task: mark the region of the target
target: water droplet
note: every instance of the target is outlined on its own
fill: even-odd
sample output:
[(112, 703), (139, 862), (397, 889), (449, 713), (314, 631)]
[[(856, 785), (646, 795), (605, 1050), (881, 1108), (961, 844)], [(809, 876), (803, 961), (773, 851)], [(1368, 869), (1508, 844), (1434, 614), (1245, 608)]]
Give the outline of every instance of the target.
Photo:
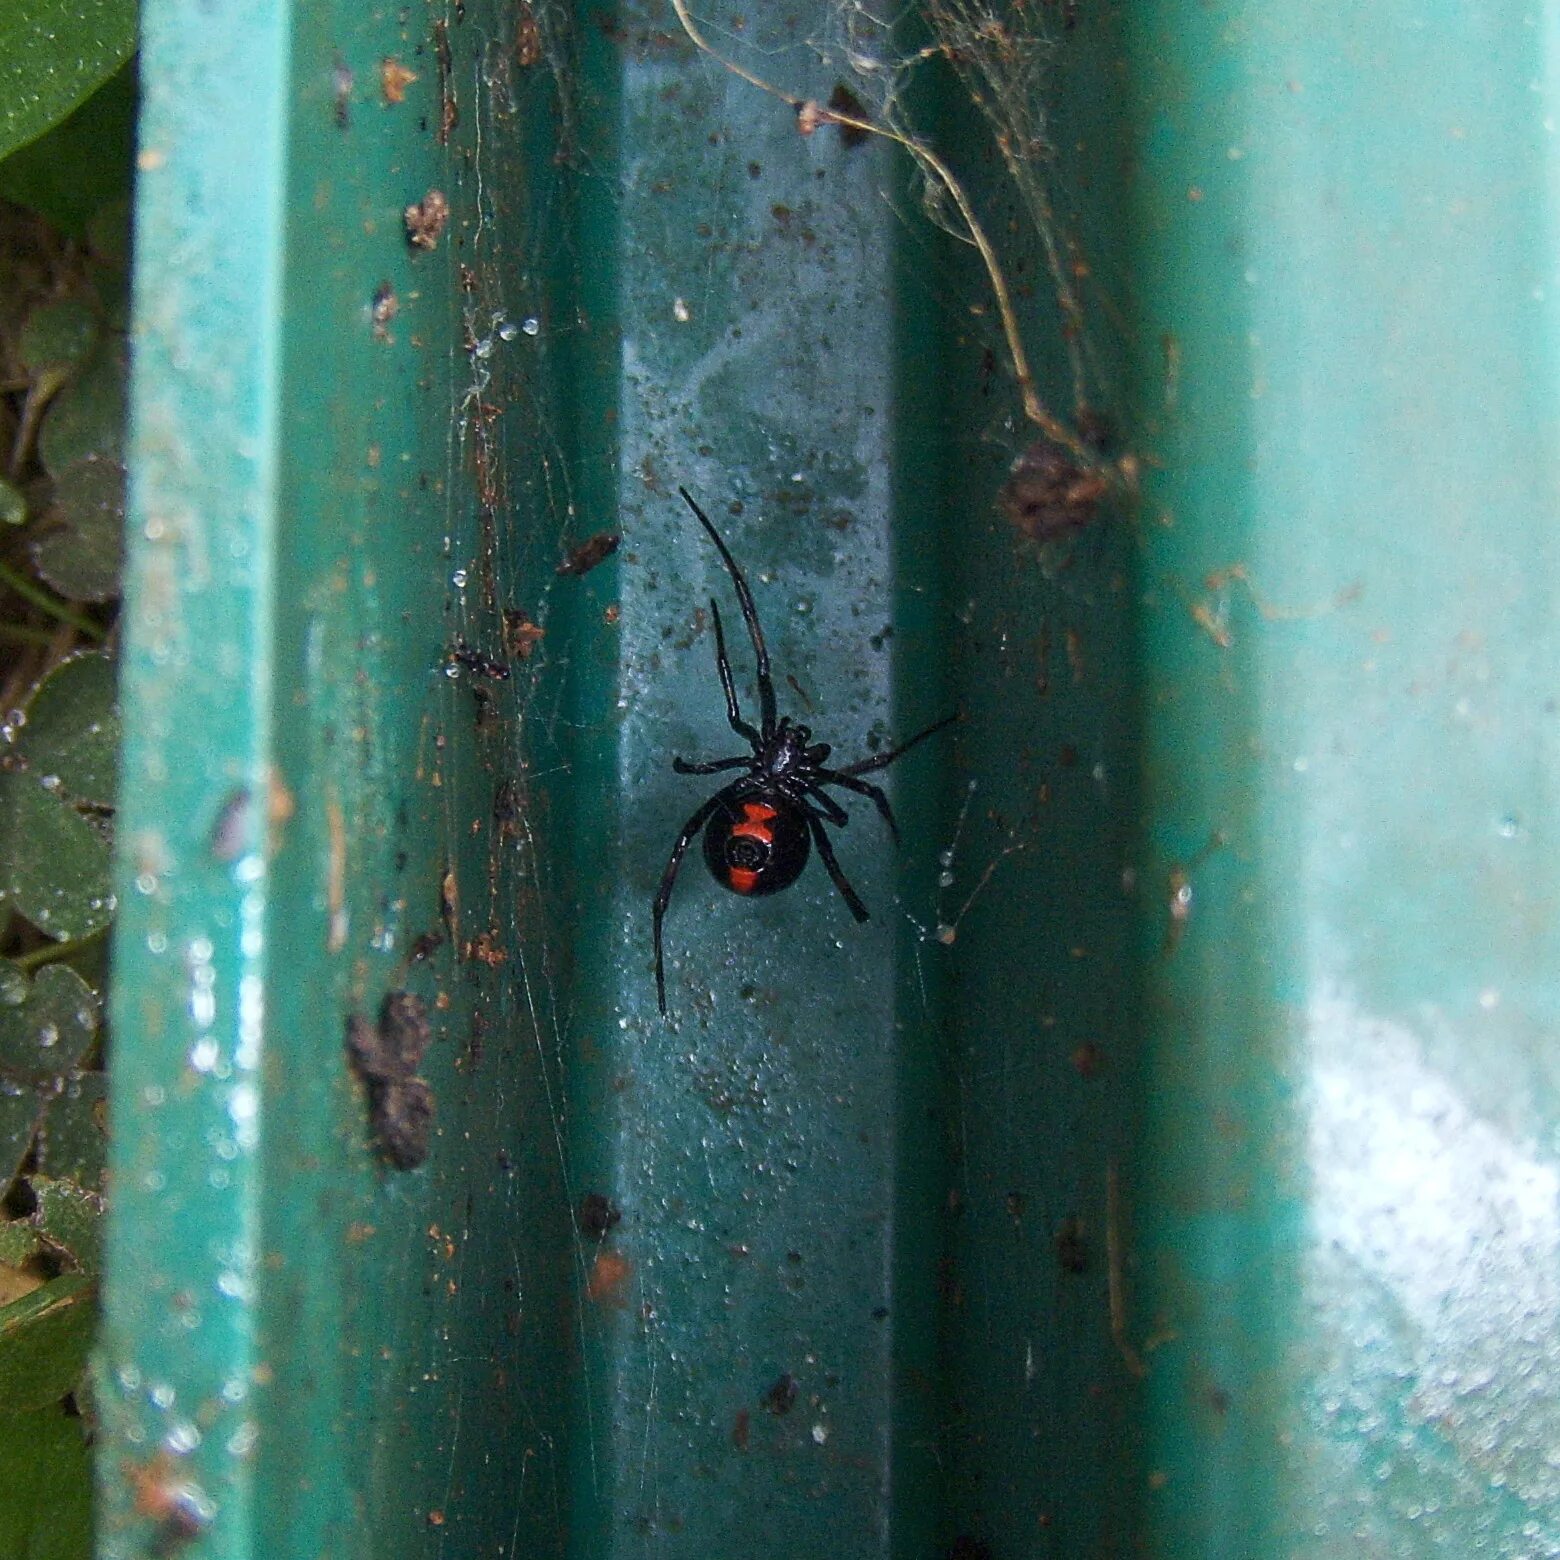
[(950, 871), (945, 870), (938, 876), (938, 886), (945, 889), (953, 886), (955, 881), (955, 875)]
[(467, 570), (463, 568), (459, 568), (452, 573), (451, 582), (456, 588), (463, 588), (467, 585), (468, 579), (468, 574)]
[(533, 338), (539, 335), (541, 327), (539, 320), (533, 316), (525, 319), (522, 323), (521, 328), (525, 335)]
[(143, 872), (135, 878), (135, 887), (139, 893), (149, 896), (157, 890), (157, 878), (153, 873)]
[(518, 329), (513, 322), (505, 320), (499, 325), (497, 335), (505, 342), (512, 341), (518, 333)]
[(167, 937), (163, 932), (159, 931), (148, 934), (147, 939), (147, 948), (153, 955), (159, 955), (167, 951)]
[(1500, 818), (1497, 825), (1497, 831), (1502, 838), (1511, 839), (1518, 837), (1522, 831), (1520, 821), (1513, 815), (1508, 814)]
[(153, 1404), (159, 1408), (165, 1410), (171, 1408), (176, 1400), (176, 1393), (174, 1388), (171, 1384), (163, 1383), (156, 1383), (149, 1388), (149, 1396)]
[(220, 1054), (218, 1044), (212, 1037), (204, 1037), (193, 1046), (190, 1053), (190, 1066), (198, 1072), (209, 1073), (214, 1070)]
[(59, 1039), (58, 1027), (53, 1024), (45, 1024), (38, 1032), (39, 1045), (44, 1048), (50, 1048), (56, 1045)]
[(51, 774), (40, 777), (40, 785), (45, 789), (49, 791), (57, 791), (61, 785), (60, 778), (56, 775)]
[(248, 1284), (242, 1275), (231, 1270), (223, 1270), (218, 1276), (216, 1283), (219, 1292), (229, 1299), (244, 1300), (248, 1298), (250, 1292)]
[(164, 1447), (175, 1455), (185, 1455), (193, 1451), (200, 1445), (202, 1437), (196, 1426), (186, 1420), (180, 1420), (173, 1425), (164, 1438)]

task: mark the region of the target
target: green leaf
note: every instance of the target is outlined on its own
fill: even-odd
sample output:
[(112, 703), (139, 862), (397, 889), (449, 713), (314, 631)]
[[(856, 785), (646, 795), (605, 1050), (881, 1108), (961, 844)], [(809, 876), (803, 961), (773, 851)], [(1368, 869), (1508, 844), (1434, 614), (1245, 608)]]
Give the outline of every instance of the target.
[(98, 1002), (94, 993), (74, 972), (61, 965), (45, 966), (31, 983), (12, 965), (7, 964), (0, 1001), (0, 1193), (11, 1184), (50, 1108), (51, 1101), (63, 1091), (93, 1043), (98, 1028)]
[(113, 461), (90, 457), (67, 468), (57, 479), (47, 527), (33, 545), (33, 559), (41, 577), (66, 599), (79, 602), (102, 602), (119, 595), (125, 494), (125, 469)]
[(31, 0), (0, 6), (0, 157), (7, 156), (60, 122), (129, 59), (135, 44), (136, 6), (133, 0)]
[(112, 656), (93, 652), (73, 656), (54, 667), (33, 689), (14, 747), (23, 765), (47, 790), (60, 792), (69, 802), (104, 807), (112, 806), (115, 798), (120, 725), (117, 703), (117, 670)]
[(76, 238), (89, 233), (96, 212), (110, 203), (128, 197), (133, 174), (135, 117), (137, 100), (134, 63), (124, 66), (55, 128), (0, 162), (0, 195), (47, 218), (55, 227)]
[(49, 1103), (39, 1140), (37, 1156), (41, 1173), (69, 1182), (86, 1191), (101, 1193), (105, 1187), (107, 1134), (107, 1076), (99, 1071), (69, 1077), (63, 1094)]
[(28, 507), (25, 495), (14, 484), (0, 477), (0, 523), (12, 525), (20, 525), (26, 522), (28, 515)]
[(68, 1273), (0, 1309), (0, 1426), (8, 1415), (41, 1408), (57, 1402), (73, 1390), (84, 1373), (97, 1325), (96, 1284), (85, 1275)]
[[(121, 197), (105, 202), (95, 209), (87, 225), (86, 236), (94, 257), (101, 262), (125, 271), (129, 268), (132, 239), (132, 205), (128, 188)], [(126, 164), (128, 168), (133, 145), (126, 144)]]
[(0, 898), (5, 898), (39, 930), (58, 940), (75, 940), (111, 923), (113, 910), (110, 849), (106, 826), (77, 812), (27, 774), (0, 773)]
[(0, 1267), (20, 1268), (35, 1258), (40, 1251), (41, 1241), (38, 1230), (25, 1218), (16, 1220), (0, 1219)]
[(7, 769), (0, 773), (0, 894), (40, 930), (59, 940), (78, 939), (109, 924), (113, 916), (109, 824), (100, 811), (112, 805), (116, 779), (118, 728), (113, 661), (94, 652), (62, 662), (34, 690)]
[(91, 1560), (93, 1548), (92, 1472), (85, 1434), (85, 1422), (55, 1404), (33, 1413), (0, 1416), (0, 1487), (7, 1495), (0, 1503), (0, 1552), (10, 1560)]
[(9, 979), (4, 999), (0, 1003), (0, 1082), (37, 1089), (57, 1089), (80, 1065), (92, 1045), (98, 1029), (98, 998), (82, 979), (65, 965), (45, 965), (19, 996)]
[(35, 383), (60, 383), (89, 358), (100, 333), (99, 317), (89, 303), (79, 298), (65, 298), (40, 304), (31, 310), (21, 330), (16, 352)]
[(65, 1258), (79, 1271), (94, 1277), (99, 1274), (104, 1206), (103, 1197), (69, 1181), (28, 1173), (27, 1182), (37, 1200), (37, 1210), (29, 1219), (52, 1249)]
[(55, 478), (76, 462), (93, 457), (122, 464), (127, 416), (127, 347), (124, 338), (111, 334), (100, 339), (98, 347), (84, 367), (61, 388), (44, 415), (38, 441), (39, 459)]

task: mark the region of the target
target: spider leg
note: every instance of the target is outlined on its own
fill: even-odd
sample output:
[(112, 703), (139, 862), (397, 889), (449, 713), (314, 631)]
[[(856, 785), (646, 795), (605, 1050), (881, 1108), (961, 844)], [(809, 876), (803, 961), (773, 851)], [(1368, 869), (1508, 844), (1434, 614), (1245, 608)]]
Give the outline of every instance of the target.
[(727, 797), (728, 787), (707, 800), (685, 823), (673, 848), (656, 894), (653, 910), (653, 933), (658, 1004), (661, 1015), (665, 1017), (667, 1012), (665, 994), (662, 925), (682, 859), (689, 845), (697, 836), (715, 809)]
[(888, 799), (882, 788), (856, 778), (852, 773), (819, 769), (816, 773), (821, 783), (839, 785), (855, 793), (869, 798), (874, 804), (887, 826), (896, 844), (899, 840), (899, 830)]
[(885, 753), (847, 766), (835, 775), (854, 776), (885, 767), (915, 747), (925, 739), (959, 719), (960, 715), (956, 712), (924, 729), (909, 740)]
[(718, 605), (712, 596), (710, 603), (715, 635), (718, 671), (726, 703), (728, 720), (733, 729), (757, 748), (760, 742), (759, 733), (742, 717), (736, 693), (730, 664), (726, 649)]
[(804, 782), (802, 788), (808, 800), (808, 804), (820, 811), (828, 821), (839, 827), (845, 826), (849, 821), (849, 816), (841, 806), (817, 785), (810, 782)]
[[(763, 738), (767, 740), (773, 733), (776, 725), (777, 707), (768, 654), (750, 590), (744, 576), (729, 550), (712, 523), (685, 488), (679, 487), (679, 493), (716, 545), (733, 582), (745, 622), (753, 644), (756, 658), (756, 674), (761, 704), (761, 722)], [(729, 665), (726, 674), (729, 679)]]
[(741, 756), (706, 762), (691, 762), (675, 755), (671, 765), (679, 774), (706, 775), (738, 767), (751, 766), (753, 762), (752, 756)]
[(864, 922), (870, 919), (869, 912), (841, 870), (820, 817), (809, 810), (807, 816), (818, 853), (835, 886), (846, 902), (857, 922)]

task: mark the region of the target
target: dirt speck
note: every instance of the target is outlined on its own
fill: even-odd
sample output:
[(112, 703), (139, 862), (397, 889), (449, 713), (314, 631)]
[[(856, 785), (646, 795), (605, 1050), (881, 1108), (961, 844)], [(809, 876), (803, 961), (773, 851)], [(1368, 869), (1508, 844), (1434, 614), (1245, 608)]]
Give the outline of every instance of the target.
[(387, 993), (376, 1024), (355, 1013), (348, 1018), (346, 1044), (349, 1060), (368, 1088), (370, 1125), (377, 1150), (397, 1169), (411, 1170), (424, 1162), (428, 1154), (433, 1114), (433, 1098), (428, 1084), (415, 1074), (433, 1037), (424, 1002), (412, 993), (401, 991)]
[(1029, 540), (1042, 543), (1062, 539), (1086, 528), (1095, 518), (1110, 485), (1104, 473), (1083, 466), (1074, 455), (1048, 439), (1038, 439), (1019, 455), (997, 497), (997, 506), (1009, 523)]
[(447, 198), (439, 189), (430, 189), (421, 200), (406, 207), (404, 214), (405, 226), (409, 243), (415, 248), (426, 250), (434, 249), (449, 220), (450, 210)]
[(798, 1396), (798, 1387), (795, 1379), (788, 1371), (780, 1375), (761, 1396), (760, 1402), (765, 1410), (777, 1416), (783, 1416), (789, 1413), (795, 1404)]
[(572, 548), (556, 569), (557, 574), (563, 576), (583, 576), (617, 551), (621, 542), (621, 536), (615, 533), (601, 532)]
[(546, 631), (530, 620), (522, 611), (505, 611), (503, 620), (504, 626), (503, 632), (506, 651), (513, 657), (522, 661), (529, 660)]
[(581, 1199), (580, 1222), (583, 1231), (594, 1238), (602, 1239), (621, 1222), (622, 1212), (605, 1194), (598, 1192), (589, 1192)]

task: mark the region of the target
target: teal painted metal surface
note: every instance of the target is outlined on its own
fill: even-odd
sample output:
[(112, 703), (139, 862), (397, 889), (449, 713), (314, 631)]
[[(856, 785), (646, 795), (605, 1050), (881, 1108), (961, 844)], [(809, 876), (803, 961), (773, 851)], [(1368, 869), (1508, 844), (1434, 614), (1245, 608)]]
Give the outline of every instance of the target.
[[(550, 1102), (560, 1095), (553, 942), (529, 931), (565, 918), (533, 845), (521, 754), (533, 679), (497, 680), (454, 659), (463, 642), (502, 658), (500, 603), (551, 629), (547, 603), (564, 517), (528, 525), (531, 486), (565, 463), (539, 435), (559, 422), (532, 379), (515, 394), (516, 361), (549, 351), (526, 332), (539, 307), (516, 235), (542, 247), (551, 181), (525, 179), (528, 125), (548, 117), (548, 83), (503, 72), (491, 15), (410, 30), (398, 13), (261, 6), (147, 8), (138, 229), (135, 484), (121, 914), (116, 951), (113, 1268), (100, 1361), (102, 1554), (334, 1555), (558, 1550), (565, 1470), (560, 1448), (573, 1310), (571, 1204)], [(366, 1094), (345, 1063), (345, 1024), (402, 988), (426, 1002), (434, 1037), (423, 1067), (437, 1110), (428, 1171), (389, 1172), (369, 1154)], [(402, 212), (433, 190), (447, 191), (453, 214), (434, 248), (409, 247)], [(383, 60), (416, 73), (390, 102)]]
[[(1133, 16), (1135, 371), (1155, 471), (1145, 503), (1141, 649), (1146, 1005), (1140, 1148), (1132, 1191), (1137, 1327), (1154, 1340), (1143, 1408), (1143, 1542), (1159, 1554), (1550, 1554), (1560, 1546), (1553, 1458), (1555, 1346), (1554, 767), (1555, 390), (1552, 12), (1394, 3), (1357, 28), (1319, 9), (1157, 7)], [(1183, 924), (1166, 914), (1173, 885), (1185, 884)]]
[[(1052, 36), (1046, 193), (1084, 305), (1072, 347), (1045, 304), (1044, 251), (977, 115), (938, 65), (913, 99), (1001, 239), (1047, 404), (1071, 415), (1073, 366), (1143, 475), (1136, 500), (1060, 544), (1024, 538), (996, 499), (1028, 444), (984, 270), (925, 221), (897, 152), (818, 131), (690, 45), (669, 7), (588, 14), (472, 3), (445, 13), (241, 6), (215, 17), (149, 7), (138, 245), (137, 465), (115, 1038), (115, 1206), (102, 1394), (103, 1555), (426, 1555), (1248, 1556), (1560, 1551), (1551, 1480), (1555, 1100), (1549, 1068), (1552, 444), (1544, 109), (1542, 35), (1503, 11), (1395, 5), (1369, 26), (1239, 7), (1086, 13)], [(674, 491), (686, 483), (718, 520), (752, 579), (789, 708), (848, 757), (960, 707), (961, 727), (890, 772), (903, 849), (860, 807), (838, 847), (875, 920), (857, 928), (817, 865), (785, 896), (740, 904), (688, 860), (667, 921), (671, 1023), (656, 1016), (648, 910), (672, 837), (707, 789), (668, 761), (734, 752), (715, 678), (706, 599), (729, 586)], [(403, 987), (428, 1002), (436, 1131), (426, 1168), (401, 1175), (375, 1162), (344, 1027)], [(719, 46), (797, 94), (829, 97), (841, 12), (707, 18)], [(408, 248), (402, 212), (438, 188), (452, 211), (432, 250)], [(583, 576), (556, 571), (575, 545), (613, 531), (622, 547)]]

